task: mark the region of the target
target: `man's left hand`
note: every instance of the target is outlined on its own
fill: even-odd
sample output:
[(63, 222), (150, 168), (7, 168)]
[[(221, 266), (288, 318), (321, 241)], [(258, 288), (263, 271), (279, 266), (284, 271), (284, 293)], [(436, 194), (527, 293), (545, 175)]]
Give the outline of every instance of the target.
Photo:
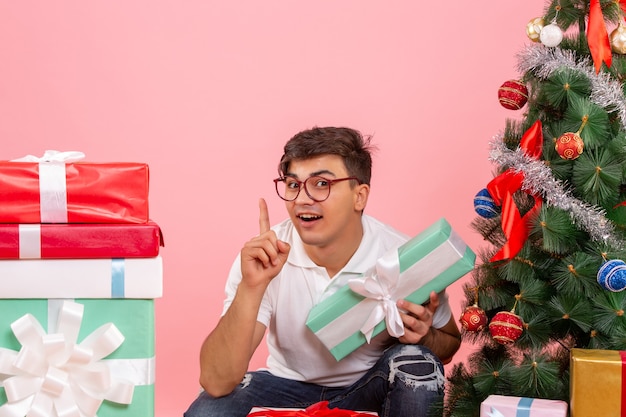
[(397, 339), (402, 343), (409, 344), (417, 344), (429, 333), (433, 320), (433, 316), (439, 304), (439, 298), (436, 292), (431, 292), (429, 301), (423, 305), (416, 304), (403, 299), (397, 301), (397, 305), (400, 310), (400, 314), (405, 328), (405, 334)]

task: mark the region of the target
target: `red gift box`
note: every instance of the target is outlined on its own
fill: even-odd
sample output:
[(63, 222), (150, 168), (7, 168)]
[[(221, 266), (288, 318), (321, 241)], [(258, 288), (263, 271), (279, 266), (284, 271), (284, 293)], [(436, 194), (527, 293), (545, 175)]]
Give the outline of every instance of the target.
[(0, 224), (0, 259), (51, 259), (74, 258), (115, 258), (154, 257), (159, 254), (160, 247), (164, 246), (163, 237), (159, 226), (153, 221), (141, 224)]
[(377, 413), (371, 412), (360, 412), (336, 408), (328, 408), (328, 401), (322, 401), (312, 405), (305, 409), (286, 409), (274, 408), (256, 407), (252, 409), (248, 415), (250, 417), (331, 417), (355, 417), (377, 415)]
[(142, 163), (32, 162), (0, 161), (0, 223), (144, 223), (149, 221), (148, 212), (148, 195), (149, 173), (147, 164)]

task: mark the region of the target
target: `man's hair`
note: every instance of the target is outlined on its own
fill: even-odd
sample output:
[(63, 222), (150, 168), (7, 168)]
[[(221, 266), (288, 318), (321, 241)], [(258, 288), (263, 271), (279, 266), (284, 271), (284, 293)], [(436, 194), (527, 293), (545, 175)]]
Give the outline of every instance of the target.
[(371, 154), (375, 149), (371, 144), (371, 137), (363, 137), (359, 131), (344, 127), (315, 127), (300, 132), (293, 136), (284, 146), (284, 153), (280, 161), (278, 168), (280, 175), (286, 174), (289, 170), (290, 163), (295, 160), (303, 160), (322, 155), (339, 155), (343, 160), (349, 176), (354, 176), (363, 184), (370, 184), (371, 177), (372, 159)]

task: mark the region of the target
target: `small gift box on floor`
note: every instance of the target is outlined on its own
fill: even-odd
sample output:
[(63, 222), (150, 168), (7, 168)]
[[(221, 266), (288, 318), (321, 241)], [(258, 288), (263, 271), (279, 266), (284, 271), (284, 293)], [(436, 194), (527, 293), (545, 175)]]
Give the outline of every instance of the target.
[(626, 382), (624, 378), (626, 371), (626, 351), (573, 348), (570, 352), (570, 399), (571, 417), (622, 417), (626, 408)]
[(376, 262), (376, 266), (362, 277), (350, 280), (348, 284), (312, 308), (308, 316), (307, 325), (330, 351), (338, 361), (387, 328), (392, 336), (398, 336), (403, 327), (396, 305), (397, 299), (406, 299), (417, 304), (426, 303), (432, 290), (438, 293), (473, 269), (476, 257), (474, 253), (452, 229), (449, 223), (444, 219), (440, 219), (421, 233), (395, 250), (389, 252)]
[(347, 417), (370, 416), (377, 416), (378, 414), (374, 412), (363, 412), (347, 410), (336, 408), (328, 408), (328, 401), (321, 401), (323, 402), (316, 403), (305, 409), (281, 408), (254, 407), (247, 416), (260, 417)]
[(526, 398), (528, 397), (520, 397), (496, 395), (489, 395), (481, 405), (480, 410), (480, 417), (567, 417), (568, 405), (565, 401), (557, 400)]
[(154, 300), (112, 300), (108, 299), (42, 300), (12, 299), (0, 301), (0, 410), (0, 415), (13, 416), (31, 415), (31, 411), (47, 416), (78, 415), (85, 417), (154, 417), (155, 342), (154, 325)]

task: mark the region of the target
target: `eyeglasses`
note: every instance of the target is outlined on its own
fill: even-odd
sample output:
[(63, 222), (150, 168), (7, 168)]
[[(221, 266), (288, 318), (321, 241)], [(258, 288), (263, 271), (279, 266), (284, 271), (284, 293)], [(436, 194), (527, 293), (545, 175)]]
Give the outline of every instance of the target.
[(323, 202), (329, 197), (330, 193), (331, 185), (338, 182), (349, 180), (355, 180), (360, 184), (362, 183), (355, 177), (350, 177), (335, 179), (329, 179), (319, 176), (312, 176), (303, 181), (300, 181), (293, 177), (289, 176), (283, 176), (273, 180), (275, 184), (277, 194), (282, 199), (286, 201), (294, 201), (299, 195), (303, 185), (307, 196), (316, 202)]

